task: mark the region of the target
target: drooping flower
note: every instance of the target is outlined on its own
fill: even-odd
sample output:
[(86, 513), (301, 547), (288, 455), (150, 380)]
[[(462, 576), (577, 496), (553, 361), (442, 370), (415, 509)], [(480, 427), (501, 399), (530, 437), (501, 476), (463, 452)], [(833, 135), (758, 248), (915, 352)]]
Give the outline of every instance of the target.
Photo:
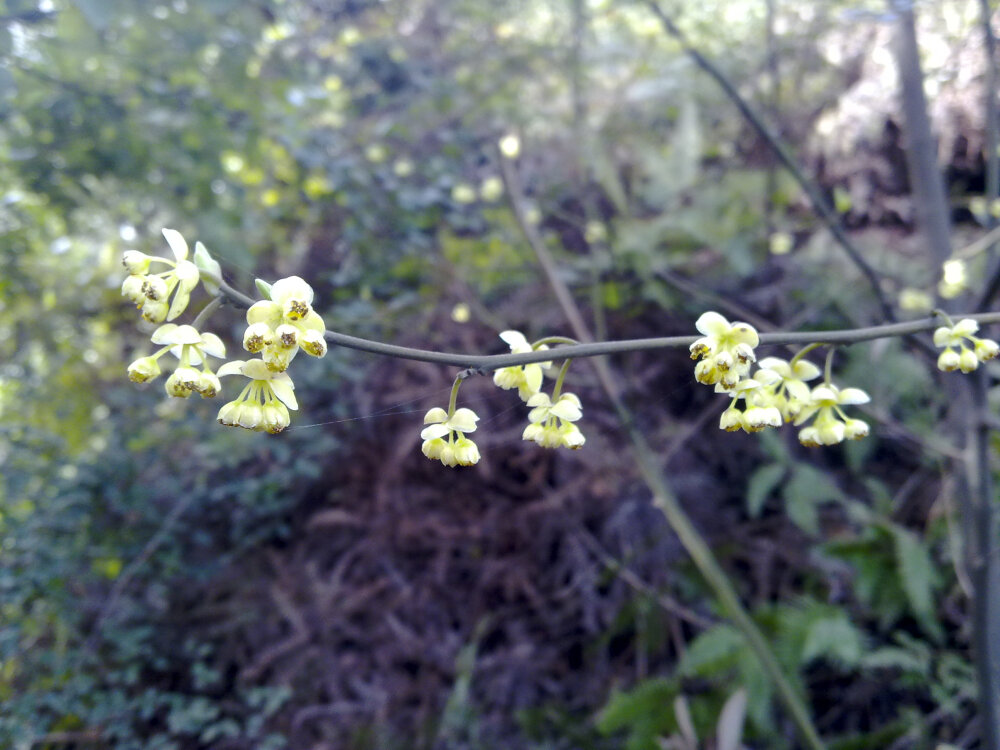
[(959, 296), (968, 286), (967, 270), (965, 261), (961, 259), (952, 259), (945, 262), (942, 266), (942, 277), (938, 285), (938, 290), (942, 297), (949, 299)]
[[(189, 302), (191, 292), (199, 282), (200, 274), (198, 267), (187, 259), (189, 252), (187, 243), (178, 231), (164, 228), (162, 232), (174, 255), (175, 260), (149, 255), (136, 251), (126, 251), (123, 256), (123, 264), (130, 274), (122, 284), (122, 293), (140, 308), (144, 319), (156, 323), (173, 320), (183, 313)], [(171, 269), (158, 273), (149, 273), (150, 265), (155, 262), (169, 265)]]
[(553, 402), (547, 393), (539, 392), (527, 399), (527, 405), (533, 408), (528, 416), (530, 424), (523, 430), (522, 439), (532, 441), (543, 447), (550, 448), (567, 447), (573, 449), (580, 449), (585, 444), (585, 437), (574, 423), (582, 417), (582, 408), (579, 398), (571, 393), (563, 393)]
[(803, 425), (815, 416), (811, 425), (800, 430), (799, 439), (802, 444), (811, 447), (837, 444), (845, 439), (861, 439), (869, 434), (868, 424), (862, 420), (847, 418), (840, 406), (847, 405), (863, 404), (870, 401), (869, 395), (859, 388), (847, 388), (841, 389), (829, 382), (811, 389), (809, 402), (802, 407), (794, 421), (795, 426)]
[(314, 295), (311, 286), (298, 276), (277, 280), (270, 290), (271, 299), (259, 301), (249, 308), (246, 318), (249, 325), (244, 335), (244, 348), (251, 353), (260, 353), (263, 361), (269, 368), (277, 372), (285, 371), (300, 348), (313, 357), (323, 357), (327, 351), (327, 345), (324, 337), (325, 325), (321, 316), (313, 310), (311, 305)]
[(298, 406), (294, 391), (294, 385), (287, 373), (275, 371), (269, 368), (263, 360), (255, 359), (247, 361), (231, 361), (220, 367), (218, 375), (222, 377), (234, 374), (242, 374), (251, 381), (234, 401), (228, 402), (220, 410), (216, 419), (225, 426), (236, 426), (255, 431), (265, 431), (274, 435), (286, 428), (290, 422), (288, 409), (297, 410)]
[[(214, 397), (221, 389), (221, 384), (209, 365), (208, 357), (224, 358), (225, 346), (218, 336), (212, 333), (199, 333), (193, 326), (168, 323), (158, 327), (151, 337), (151, 342), (161, 346), (160, 350), (152, 355), (139, 358), (130, 364), (127, 371), (129, 379), (137, 383), (144, 383), (154, 379), (163, 373), (158, 359), (168, 351), (178, 358), (179, 363), (165, 383), (166, 392), (172, 397), (187, 398), (193, 393), (198, 393), (204, 398)], [(198, 365), (203, 365), (201, 370), (196, 369)]]
[(754, 374), (754, 378), (761, 383), (761, 388), (754, 392), (754, 398), (760, 401), (765, 400), (778, 409), (785, 422), (791, 421), (809, 400), (811, 391), (806, 382), (817, 378), (821, 373), (820, 369), (813, 363), (801, 358), (791, 362), (775, 357), (763, 358), (758, 364), (760, 369)]
[[(966, 374), (977, 369), (980, 363), (996, 358), (1000, 352), (997, 342), (987, 339), (974, 336), (979, 327), (976, 321), (967, 318), (950, 327), (946, 326), (936, 329), (933, 336), (935, 346), (945, 348), (937, 360), (937, 366), (944, 371), (960, 370)], [(966, 342), (973, 344), (971, 350)]]
[[(731, 391), (733, 399), (730, 405), (720, 416), (720, 429), (728, 431), (744, 430), (746, 432), (759, 432), (768, 427), (779, 427), (782, 423), (781, 412), (775, 404), (774, 388), (780, 376), (769, 370), (759, 370), (754, 377), (741, 380)], [(745, 400), (746, 406), (744, 410), (737, 409), (737, 402), (741, 399)]]
[[(521, 399), (526, 402), (541, 389), (543, 377), (543, 370), (552, 363), (545, 362), (500, 368), (494, 372), (494, 384), (505, 390), (516, 388)], [(536, 350), (523, 334), (514, 330), (506, 330), (499, 334), (501, 339), (510, 346), (511, 353), (516, 354), (528, 353)], [(548, 350), (547, 345), (540, 345), (537, 350)]]
[(444, 408), (436, 407), (429, 410), (424, 417), (425, 428), (421, 432), (423, 454), (433, 460), (438, 460), (448, 467), (475, 465), (480, 459), (480, 453), (475, 443), (464, 434), (476, 431), (479, 418), (471, 409), (465, 408), (455, 409), (450, 415)]
[(743, 322), (731, 323), (720, 314), (710, 311), (700, 316), (696, 323), (696, 329), (704, 335), (690, 346), (691, 358), (699, 361), (695, 368), (695, 377), (700, 383), (718, 385), (723, 390), (731, 392), (742, 379), (748, 378), (751, 365), (757, 360), (753, 350), (760, 341), (757, 332), (750, 324)]

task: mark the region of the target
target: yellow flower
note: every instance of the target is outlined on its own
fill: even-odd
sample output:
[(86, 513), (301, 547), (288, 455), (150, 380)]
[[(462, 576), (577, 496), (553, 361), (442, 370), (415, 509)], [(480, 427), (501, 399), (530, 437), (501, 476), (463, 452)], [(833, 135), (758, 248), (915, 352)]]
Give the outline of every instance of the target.
[[(782, 424), (782, 414), (774, 403), (775, 395), (768, 389), (774, 387), (780, 376), (768, 370), (759, 370), (753, 379), (748, 378), (740, 381), (732, 390), (733, 399), (730, 405), (720, 416), (720, 430), (733, 431), (741, 429), (748, 433), (761, 431), (770, 426), (777, 427)], [(746, 400), (746, 408), (742, 411), (737, 408), (737, 402), (740, 398)]]
[(582, 417), (581, 401), (572, 393), (564, 393), (553, 402), (547, 393), (539, 392), (530, 397), (527, 402), (528, 406), (533, 407), (528, 417), (530, 423), (523, 432), (522, 439), (532, 441), (543, 447), (549, 448), (568, 447), (572, 449), (579, 449), (585, 444), (585, 437), (574, 423)]
[[(544, 368), (550, 366), (551, 362), (543, 362), (497, 369), (494, 374), (494, 383), (499, 387), (505, 390), (516, 388), (521, 399), (526, 402), (541, 389)], [(500, 333), (500, 338), (509, 345), (512, 354), (528, 353), (536, 350), (519, 331), (509, 330)], [(548, 350), (547, 345), (541, 345), (537, 350)]]
[(840, 443), (845, 439), (859, 439), (868, 435), (869, 431), (868, 425), (862, 420), (847, 418), (840, 406), (846, 405), (869, 403), (870, 398), (863, 390), (856, 388), (840, 389), (828, 382), (813, 389), (810, 394), (810, 400), (800, 411), (794, 422), (797, 427), (816, 416), (811, 426), (803, 428), (799, 433), (799, 439), (802, 444), (811, 447)]
[(476, 431), (479, 418), (470, 408), (460, 408), (449, 414), (444, 408), (436, 407), (429, 410), (424, 417), (425, 428), (421, 431), (422, 451), (425, 456), (433, 460), (439, 460), (446, 466), (453, 467), (458, 465), (469, 466), (476, 464), (481, 458), (477, 445), (464, 434)]
[[(990, 339), (979, 338), (973, 335), (978, 331), (978, 325), (974, 320), (966, 318), (951, 327), (944, 326), (935, 330), (933, 337), (935, 346), (945, 348), (938, 359), (937, 366), (944, 371), (962, 370), (965, 374), (976, 370), (981, 362), (993, 359), (1000, 353), (1000, 348), (996, 342)], [(973, 348), (969, 348), (966, 342), (972, 342)]]
[(819, 376), (822, 372), (815, 364), (803, 359), (796, 360), (793, 364), (778, 357), (768, 357), (759, 362), (760, 368), (754, 376), (762, 385), (759, 391), (754, 392), (755, 401), (766, 400), (778, 409), (784, 421), (788, 422), (795, 418), (810, 397), (810, 387), (805, 383)]
[[(186, 398), (195, 392), (206, 398), (215, 397), (221, 388), (218, 378), (212, 371), (208, 363), (208, 357), (221, 358), (225, 356), (225, 346), (217, 335), (210, 333), (199, 333), (193, 326), (168, 323), (158, 327), (151, 337), (151, 342), (163, 346), (156, 354), (140, 358), (131, 363), (127, 371), (129, 379), (137, 383), (144, 383), (154, 379), (162, 373), (159, 358), (169, 351), (179, 359), (179, 364), (165, 383), (166, 392), (173, 397)], [(195, 367), (202, 364), (200, 371)]]
[(278, 280), (271, 288), (271, 299), (257, 302), (248, 310), (246, 318), (249, 325), (244, 335), (244, 348), (251, 353), (261, 353), (263, 362), (271, 369), (277, 372), (285, 371), (300, 348), (313, 357), (323, 357), (327, 351), (327, 345), (324, 337), (325, 325), (321, 316), (312, 309), (314, 293), (309, 284), (299, 277), (294, 276)]
[(753, 350), (759, 342), (758, 334), (752, 326), (743, 322), (730, 322), (720, 314), (710, 311), (700, 316), (696, 323), (696, 329), (704, 335), (690, 346), (691, 358), (699, 361), (695, 368), (696, 379), (701, 383), (717, 385), (717, 390), (732, 391), (742, 379), (749, 377), (750, 366), (757, 360)]
[(966, 289), (968, 285), (966, 264), (964, 260), (958, 259), (953, 259), (945, 262), (942, 267), (942, 278), (938, 285), (938, 290), (942, 297), (950, 299), (958, 296)]
[(236, 426), (255, 431), (265, 431), (274, 435), (286, 428), (290, 422), (288, 409), (297, 410), (298, 406), (294, 391), (294, 385), (287, 373), (275, 371), (269, 368), (263, 360), (255, 359), (247, 361), (234, 361), (224, 364), (218, 371), (219, 376), (242, 374), (251, 381), (234, 401), (229, 402), (220, 409), (217, 419), (223, 425)]
[[(155, 323), (176, 319), (186, 308), (192, 291), (200, 280), (199, 268), (187, 258), (189, 252), (187, 244), (181, 235), (174, 230), (164, 228), (162, 232), (173, 252), (175, 261), (134, 251), (127, 251), (123, 256), (123, 264), (130, 274), (122, 284), (122, 293), (140, 308), (144, 319)], [(168, 271), (154, 274), (149, 273), (150, 264), (156, 261), (172, 267)]]

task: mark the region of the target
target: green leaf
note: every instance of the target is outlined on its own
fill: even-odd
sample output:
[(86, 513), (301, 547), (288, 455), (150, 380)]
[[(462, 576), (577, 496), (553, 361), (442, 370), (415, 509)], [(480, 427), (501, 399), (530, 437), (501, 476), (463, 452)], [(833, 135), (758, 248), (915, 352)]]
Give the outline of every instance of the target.
[(780, 464), (769, 464), (757, 469), (751, 476), (747, 485), (746, 497), (747, 511), (750, 516), (754, 518), (759, 516), (764, 504), (781, 481), (785, 475), (785, 467)]
[(898, 573), (911, 610), (926, 632), (938, 642), (943, 636), (943, 632), (934, 612), (934, 591), (939, 582), (939, 577), (926, 545), (913, 533), (901, 527), (892, 524), (891, 529), (893, 536)]
[(271, 291), (272, 285), (262, 279), (256, 278), (255, 280), (255, 284), (258, 291), (264, 299), (269, 300), (271, 299)]
[(825, 474), (805, 464), (795, 465), (791, 478), (784, 486), (783, 493), (789, 518), (801, 529), (807, 533), (814, 535), (818, 534), (818, 509), (822, 502), (840, 500), (842, 496), (839, 490)]
[(720, 624), (704, 632), (694, 639), (680, 661), (678, 671), (682, 674), (690, 675), (703, 674), (731, 666), (742, 650), (746, 649), (745, 640), (736, 628), (727, 624)]
[(849, 667), (856, 666), (861, 658), (863, 648), (861, 635), (857, 628), (849, 621), (845, 612), (841, 610), (813, 622), (808, 629), (802, 652), (802, 663), (807, 663), (822, 657)]

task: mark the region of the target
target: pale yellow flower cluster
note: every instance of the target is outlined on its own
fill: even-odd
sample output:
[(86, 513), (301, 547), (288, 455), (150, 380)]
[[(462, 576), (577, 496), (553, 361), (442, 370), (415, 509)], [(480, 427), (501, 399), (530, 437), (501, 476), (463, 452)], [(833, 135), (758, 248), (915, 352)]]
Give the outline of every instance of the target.
[(469, 408), (460, 408), (449, 413), (444, 408), (436, 407), (429, 410), (424, 417), (425, 428), (421, 431), (422, 451), (429, 459), (441, 461), (445, 466), (453, 467), (458, 465), (469, 466), (476, 464), (480, 459), (480, 453), (475, 443), (464, 435), (476, 430), (479, 417)]
[[(187, 243), (179, 233), (171, 229), (163, 229), (163, 234), (173, 252), (175, 260), (145, 254), (138, 251), (126, 251), (123, 256), (123, 264), (130, 274), (122, 284), (122, 294), (134, 302), (141, 311), (143, 318), (150, 322), (156, 323), (175, 320), (187, 307), (191, 292), (197, 285), (200, 279), (199, 267), (187, 259), (189, 252)], [(152, 263), (164, 264), (170, 267), (166, 272), (150, 273)]]
[[(220, 377), (239, 373), (250, 380), (235, 400), (225, 404), (218, 412), (218, 421), (224, 425), (272, 433), (280, 432), (290, 424), (289, 409), (297, 409), (293, 383), (285, 371), (300, 348), (312, 356), (321, 357), (327, 352), (324, 321), (312, 308), (313, 290), (304, 280), (294, 276), (277, 281), (273, 286), (259, 282), (270, 298), (256, 303), (247, 312), (248, 328), (244, 336), (244, 347), (252, 353), (261, 353), (261, 359), (227, 362), (215, 374), (208, 364), (208, 357), (225, 358), (225, 346), (216, 334), (200, 332), (191, 325), (163, 324), (153, 332), (151, 342), (162, 347), (155, 353), (131, 362), (127, 374), (134, 383), (147, 383), (162, 374), (160, 359), (169, 350), (180, 362), (165, 382), (167, 395), (185, 399), (195, 392), (208, 399), (221, 391)], [(186, 309), (191, 292), (200, 280), (215, 294), (222, 282), (219, 266), (201, 243), (197, 243), (194, 262), (187, 260), (189, 246), (176, 230), (164, 229), (163, 233), (174, 254), (174, 261), (133, 251), (124, 253), (123, 264), (130, 273), (121, 291), (136, 303), (146, 320), (156, 322), (175, 319)], [(168, 272), (149, 274), (150, 265), (156, 261), (170, 266)]]
[[(870, 397), (858, 388), (839, 389), (828, 381), (812, 389), (807, 383), (822, 374), (817, 366), (797, 356), (790, 361), (774, 357), (762, 359), (751, 378), (751, 366), (757, 359), (752, 349), (760, 342), (756, 330), (746, 322), (731, 323), (718, 313), (706, 312), (696, 323), (696, 328), (704, 336), (691, 345), (692, 358), (699, 359), (694, 375), (699, 382), (715, 385), (716, 391), (731, 394), (732, 402), (720, 417), (720, 428), (729, 431), (757, 432), (789, 422), (801, 427), (798, 440), (805, 446), (833, 445), (847, 439), (858, 439), (868, 435), (869, 427), (863, 420), (847, 418), (840, 406), (866, 403)], [(742, 399), (746, 406), (741, 410), (737, 405)]]
[(997, 342), (990, 339), (980, 338), (973, 335), (980, 329), (977, 322), (966, 317), (953, 326), (940, 327), (934, 331), (933, 340), (936, 347), (944, 348), (937, 361), (938, 368), (944, 371), (960, 370), (966, 374), (975, 371), (980, 363), (996, 358), (1000, 352)]

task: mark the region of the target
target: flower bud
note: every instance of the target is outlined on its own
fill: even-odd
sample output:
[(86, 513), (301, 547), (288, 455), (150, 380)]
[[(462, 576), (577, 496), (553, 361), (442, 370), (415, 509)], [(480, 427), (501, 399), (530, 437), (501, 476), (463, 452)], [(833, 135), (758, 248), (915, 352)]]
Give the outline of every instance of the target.
[(133, 250), (124, 252), (122, 261), (123, 265), (131, 275), (141, 275), (147, 273), (151, 263), (152, 257), (144, 253)]
[(975, 344), (975, 356), (982, 362), (988, 361), (997, 357), (1000, 352), (1000, 347), (997, 342), (990, 339), (976, 339)]
[(168, 304), (164, 301), (155, 301), (147, 300), (142, 306), (142, 317), (149, 322), (154, 323), (162, 323), (166, 318), (168, 310)]
[(308, 354), (315, 357), (323, 357), (327, 352), (328, 348), (324, 337), (321, 332), (313, 330), (307, 330), (299, 342), (302, 349)]
[(952, 349), (949, 348), (941, 353), (937, 361), (937, 365), (940, 370), (948, 372), (954, 371), (958, 369), (960, 364), (960, 357), (958, 353)]
[(129, 365), (127, 372), (129, 378), (132, 382), (139, 383), (144, 383), (156, 378), (162, 373), (161, 369), (157, 359), (152, 356), (147, 356), (136, 360)]
[(196, 389), (203, 398), (214, 398), (221, 390), (221, 383), (219, 379), (214, 373), (208, 372), (202, 372)]
[(959, 359), (959, 368), (964, 373), (969, 373), (977, 369), (979, 365), (979, 361), (974, 351), (963, 347)]
[(168, 287), (163, 278), (156, 276), (146, 276), (141, 290), (149, 300), (156, 301), (164, 301), (168, 293)]
[(286, 428), (290, 423), (290, 417), (287, 408), (280, 401), (274, 401), (267, 404), (262, 407), (263, 419), (262, 423), (264, 430), (270, 434), (277, 434)]
[(463, 466), (470, 466), (476, 464), (481, 458), (477, 445), (470, 439), (464, 437), (457, 440), (455, 445), (454, 452), (456, 462)]
[(846, 438), (852, 440), (860, 439), (866, 437), (869, 433), (869, 425), (861, 419), (848, 419), (844, 424), (844, 433)]
[(743, 413), (734, 407), (730, 407), (723, 411), (720, 418), (720, 429), (732, 432), (742, 428)]
[(130, 275), (124, 281), (121, 288), (121, 293), (137, 305), (142, 305), (147, 299), (144, 291), (145, 277), (140, 275)]

